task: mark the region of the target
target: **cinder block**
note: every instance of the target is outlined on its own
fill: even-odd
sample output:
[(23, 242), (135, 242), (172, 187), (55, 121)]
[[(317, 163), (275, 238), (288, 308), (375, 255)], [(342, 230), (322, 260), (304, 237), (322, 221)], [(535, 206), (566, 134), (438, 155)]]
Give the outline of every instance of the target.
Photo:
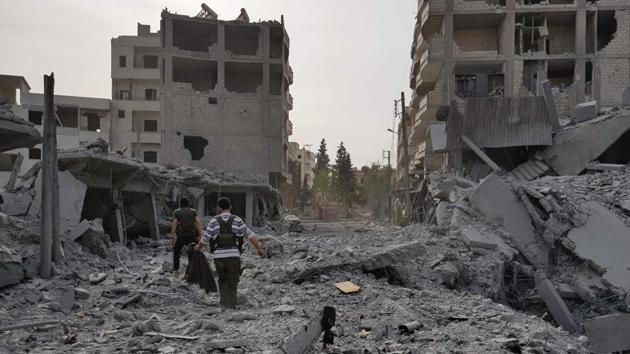
[(577, 122), (581, 122), (591, 120), (597, 117), (597, 101), (591, 101), (589, 102), (581, 103), (576, 106), (575, 114), (575, 118)]

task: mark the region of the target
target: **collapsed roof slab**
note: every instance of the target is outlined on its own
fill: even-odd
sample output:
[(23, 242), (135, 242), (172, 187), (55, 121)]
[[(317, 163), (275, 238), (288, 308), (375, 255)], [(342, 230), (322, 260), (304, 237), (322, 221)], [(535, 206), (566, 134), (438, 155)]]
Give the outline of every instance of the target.
[(543, 158), (554, 170), (559, 175), (577, 175), (583, 171), (591, 162), (600, 156), (624, 134), (630, 130), (630, 111), (624, 111), (614, 115), (605, 115), (592, 120), (561, 131), (553, 138), (553, 145), (543, 150)]
[(585, 330), (588, 337), (592, 352), (602, 353), (615, 352), (620, 352), (630, 350), (630, 314), (613, 314), (595, 318), (584, 323)]
[(2, 152), (18, 148), (29, 148), (41, 143), (41, 136), (37, 130), (30, 124), (24, 120), (16, 116), (9, 111), (5, 111), (0, 108), (0, 152)]
[(583, 204), (581, 208), (587, 217), (586, 225), (569, 231), (568, 237), (574, 246), (573, 252), (579, 257), (586, 260), (600, 272), (604, 273), (603, 280), (609, 284), (626, 292), (630, 292), (630, 259), (628, 255), (630, 251), (630, 230), (618, 216), (598, 202), (591, 201)]
[(505, 229), (511, 233), (513, 242), (516, 247), (525, 257), (530, 263), (538, 268), (544, 268), (548, 263), (549, 249), (545, 243), (538, 240), (528, 212), (518, 199), (516, 194), (508, 182), (501, 178), (497, 174), (493, 173), (481, 182), (470, 198), (473, 205), (489, 219), (502, 223)]

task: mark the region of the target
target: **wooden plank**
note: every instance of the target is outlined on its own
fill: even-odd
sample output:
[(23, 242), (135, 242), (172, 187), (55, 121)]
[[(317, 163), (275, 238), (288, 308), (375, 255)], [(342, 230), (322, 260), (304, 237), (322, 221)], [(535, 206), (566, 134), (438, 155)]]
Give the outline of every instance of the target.
[(350, 294), (360, 292), (361, 288), (355, 284), (349, 281), (345, 281), (347, 282), (343, 282), (334, 284), (336, 288), (345, 294)]
[(472, 150), (489, 166), (495, 171), (499, 172), (503, 170), (487, 155), (472, 141), (469, 138), (462, 134), (461, 138), (464, 143), (469, 146), (471, 150)]

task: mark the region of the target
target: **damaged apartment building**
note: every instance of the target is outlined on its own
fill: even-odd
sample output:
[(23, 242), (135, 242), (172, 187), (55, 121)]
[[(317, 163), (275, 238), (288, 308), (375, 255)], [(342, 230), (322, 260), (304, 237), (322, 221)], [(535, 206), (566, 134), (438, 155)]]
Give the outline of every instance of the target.
[(283, 22), (269, 21), (251, 23), (244, 17), (233, 21), (222, 21), (203, 11), (196, 17), (174, 14), (166, 10), (162, 12), (161, 31), (161, 118), (160, 123), (161, 143), (158, 160), (161, 164), (188, 165), (204, 169), (227, 171), (240, 175), (264, 176), (272, 186), (278, 188), (284, 183), (290, 183), (288, 167), (288, 138), (292, 133), (292, 124), (288, 116), (294, 102), (288, 88), (293, 83), (293, 74), (288, 62), (289, 54), (289, 39)]
[[(556, 133), (578, 126), (616, 106), (628, 104), (630, 77), (630, 2), (615, 0), (588, 1), (584, 0), (419, 0), (417, 18), (411, 54), (413, 61), (410, 78), (413, 93), (409, 108), (409, 118), (406, 122), (409, 133), (410, 171), (420, 181), (429, 173), (445, 166), (453, 168), (474, 179), (478, 179), (497, 169), (511, 171), (524, 164), (516, 173), (530, 178), (544, 173), (559, 162), (541, 156), (558, 138)], [(626, 164), (628, 160), (607, 150), (604, 156), (595, 156), (601, 163)], [(618, 149), (628, 144), (628, 134), (623, 130), (609, 142), (610, 148)], [(498, 166), (486, 163), (477, 152), (483, 149), (482, 153)]]

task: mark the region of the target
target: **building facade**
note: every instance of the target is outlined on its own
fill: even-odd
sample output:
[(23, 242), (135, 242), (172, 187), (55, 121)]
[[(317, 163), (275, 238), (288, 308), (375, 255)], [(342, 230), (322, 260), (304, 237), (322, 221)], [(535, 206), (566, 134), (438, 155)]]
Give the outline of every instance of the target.
[[(57, 135), (57, 145), (59, 149), (68, 149), (77, 148), (81, 142), (94, 141), (100, 138), (106, 141), (110, 140), (110, 99), (59, 95), (55, 95), (54, 100), (56, 113), (58, 118)], [(3, 75), (0, 78), (0, 87), (3, 87), (3, 97), (9, 97), (12, 103), (12, 110), (15, 115), (32, 123), (41, 135), (43, 128), (42, 124), (44, 105), (44, 94), (30, 92), (30, 87), (23, 77), (19, 77), (22, 83), (18, 86), (12, 85), (10, 81), (4, 80), (3, 77), (12, 77)], [(24, 157), (20, 170), (23, 174), (41, 159), (41, 144), (27, 149), (17, 149), (5, 152), (5, 159), (13, 160), (18, 153)], [(18, 104), (16, 97), (20, 98)], [(19, 89), (19, 95), (15, 94)]]
[(306, 180), (309, 188), (313, 187), (313, 182), (314, 178), (316, 163), (316, 158), (315, 153), (303, 147), (301, 149), (299, 143), (295, 142), (289, 142), (289, 159), (299, 164), (300, 168), (300, 183), (302, 183)]
[(125, 156), (138, 158), (146, 162), (158, 162), (160, 157), (161, 139), (160, 90), (161, 86), (160, 75), (160, 54), (161, 46), (159, 33), (151, 31), (150, 26), (138, 24), (137, 35), (128, 35), (120, 36), (111, 40), (111, 73), (112, 85), (111, 118), (111, 150), (124, 152)]
[(420, 175), (436, 169), (442, 165), (442, 157), (432, 151), (431, 136), (435, 139), (443, 134), (444, 122), (436, 122), (436, 114), (441, 105), (461, 107), (465, 98), (497, 96), (509, 97), (542, 96), (542, 81), (550, 81), (557, 111), (561, 120), (574, 116), (576, 104), (596, 100), (600, 108), (621, 104), (623, 91), (630, 81), (630, 2), (621, 0), (602, 0), (597, 2), (576, 0), (419, 0), (417, 17), (411, 54), (413, 60), (410, 79), (413, 94), (410, 104), (410, 132), (408, 145), (416, 150), (409, 158)]
[(187, 165), (212, 170), (222, 170), (237, 174), (247, 174), (267, 177), (271, 185), (277, 187), (290, 180), (288, 170), (288, 138), (292, 133), (292, 125), (289, 119), (289, 112), (294, 104), (288, 89), (293, 81), (293, 74), (288, 62), (289, 54), (289, 39), (282, 22), (245, 23), (237, 21), (222, 21), (206, 17), (191, 17), (163, 11), (161, 25), (161, 90), (160, 94), (161, 110), (161, 141), (159, 162), (163, 164)]

